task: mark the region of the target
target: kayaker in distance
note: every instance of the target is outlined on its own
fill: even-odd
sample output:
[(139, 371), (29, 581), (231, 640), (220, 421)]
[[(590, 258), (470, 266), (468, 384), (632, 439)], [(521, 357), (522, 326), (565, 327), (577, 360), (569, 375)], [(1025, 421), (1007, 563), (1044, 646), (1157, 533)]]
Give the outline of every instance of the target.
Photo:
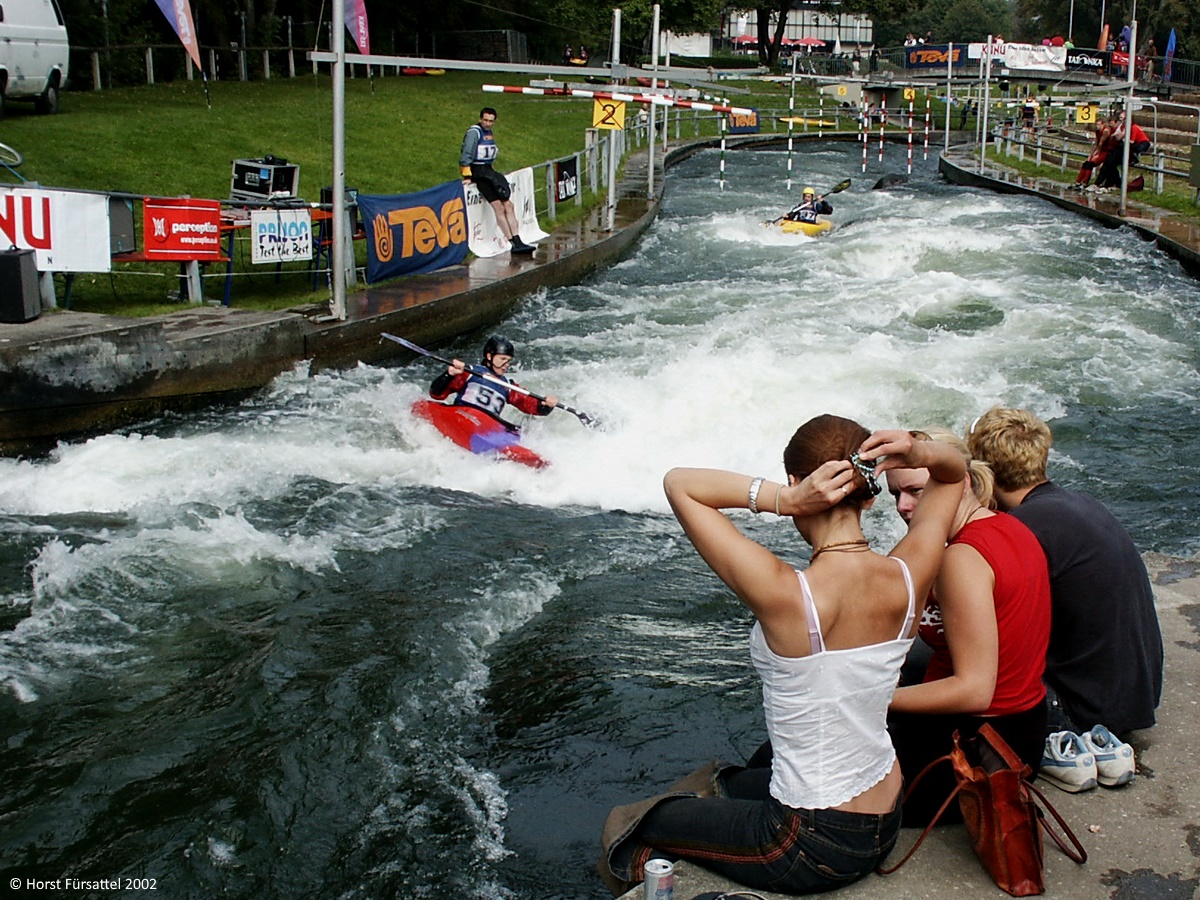
[(509, 390), (504, 387), (505, 383), (518, 385), (505, 374), (515, 354), (514, 346), (510, 341), (500, 336), (492, 335), (485, 343), (481, 362), (488, 371), (488, 376), (474, 372), (461, 360), (453, 359), (447, 369), (432, 382), (429, 393), (432, 398), (442, 401), (452, 394), (457, 394), (453, 405), (470, 406), (481, 410), (502, 422), (501, 414), (508, 403), (529, 415), (546, 416), (558, 405), (557, 397), (551, 394), (540, 400), (528, 394)]
[(824, 196), (817, 197), (814, 187), (806, 186), (802, 192), (802, 201), (783, 217), (788, 220), (812, 224), (818, 223), (818, 215), (831, 215), (834, 208)]

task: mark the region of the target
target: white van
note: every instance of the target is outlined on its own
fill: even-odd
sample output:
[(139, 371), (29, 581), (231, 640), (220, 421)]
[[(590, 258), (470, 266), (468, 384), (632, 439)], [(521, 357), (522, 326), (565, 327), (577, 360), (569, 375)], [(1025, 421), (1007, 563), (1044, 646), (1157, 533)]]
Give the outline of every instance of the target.
[(58, 111), (59, 93), (67, 78), (69, 58), (69, 43), (64, 21), (56, 0), (0, 0), (0, 115), (3, 115), (5, 102), (12, 99), (32, 100), (39, 112), (53, 113)]

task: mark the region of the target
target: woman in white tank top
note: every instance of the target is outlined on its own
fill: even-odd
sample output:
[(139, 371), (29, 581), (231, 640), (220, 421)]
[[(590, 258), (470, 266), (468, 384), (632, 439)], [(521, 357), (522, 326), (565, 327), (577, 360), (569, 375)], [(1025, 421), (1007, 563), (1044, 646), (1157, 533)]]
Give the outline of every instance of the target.
[[(873, 869), (891, 850), (900, 826), (900, 775), (884, 721), (919, 608), (935, 576), (959, 500), (965, 469), (960, 453), (905, 431), (869, 432), (851, 420), (826, 415), (801, 425), (784, 452), (785, 484), (720, 470), (673, 469), (663, 481), (671, 506), (696, 550), (757, 618), (750, 637), (752, 660), (763, 682), (764, 713), (776, 760), (771, 768), (698, 770), (665, 794), (613, 810), (604, 827), (601, 872), (615, 895), (642, 879), (644, 863), (654, 855), (689, 859), (748, 887), (795, 894), (822, 891), (854, 881)], [(900, 466), (929, 468), (931, 478), (907, 534), (887, 557), (871, 551), (859, 519), (879, 491), (876, 475)], [(814, 551), (804, 574), (740, 532), (723, 509), (746, 509), (789, 517)]]

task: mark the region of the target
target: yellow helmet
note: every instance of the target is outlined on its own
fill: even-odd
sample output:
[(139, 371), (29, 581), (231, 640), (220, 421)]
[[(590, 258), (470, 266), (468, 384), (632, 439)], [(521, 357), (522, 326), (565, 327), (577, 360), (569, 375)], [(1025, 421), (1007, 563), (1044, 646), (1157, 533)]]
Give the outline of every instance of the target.
[(802, 197), (810, 195), (817, 196), (814, 188), (810, 186), (803, 187)]

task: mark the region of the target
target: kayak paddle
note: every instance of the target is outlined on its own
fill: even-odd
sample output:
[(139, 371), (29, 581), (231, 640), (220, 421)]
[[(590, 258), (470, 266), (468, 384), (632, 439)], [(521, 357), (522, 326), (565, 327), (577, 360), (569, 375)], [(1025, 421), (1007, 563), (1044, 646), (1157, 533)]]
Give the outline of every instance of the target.
[[(540, 402), (545, 402), (546, 397), (499, 378), (482, 366), (468, 364), (464, 367), (473, 373), (503, 386), (510, 390), (527, 395)], [(407, 340), (383, 331), (380, 338), (393, 341), (418, 354), (442, 363), (448, 366), (452, 365), (452, 361), (443, 358)], [(592, 429), (600, 425), (595, 418), (584, 412), (573, 408), (559, 401), (554, 408), (566, 411), (574, 415), (585, 425)]]
[[(833, 186), (830, 190), (816, 198), (819, 201), (830, 195), (842, 192), (851, 186), (852, 180), (848, 178)], [(768, 222), (761, 223), (765, 226), (773, 225), (778, 223), (788, 214), (784, 214)]]

